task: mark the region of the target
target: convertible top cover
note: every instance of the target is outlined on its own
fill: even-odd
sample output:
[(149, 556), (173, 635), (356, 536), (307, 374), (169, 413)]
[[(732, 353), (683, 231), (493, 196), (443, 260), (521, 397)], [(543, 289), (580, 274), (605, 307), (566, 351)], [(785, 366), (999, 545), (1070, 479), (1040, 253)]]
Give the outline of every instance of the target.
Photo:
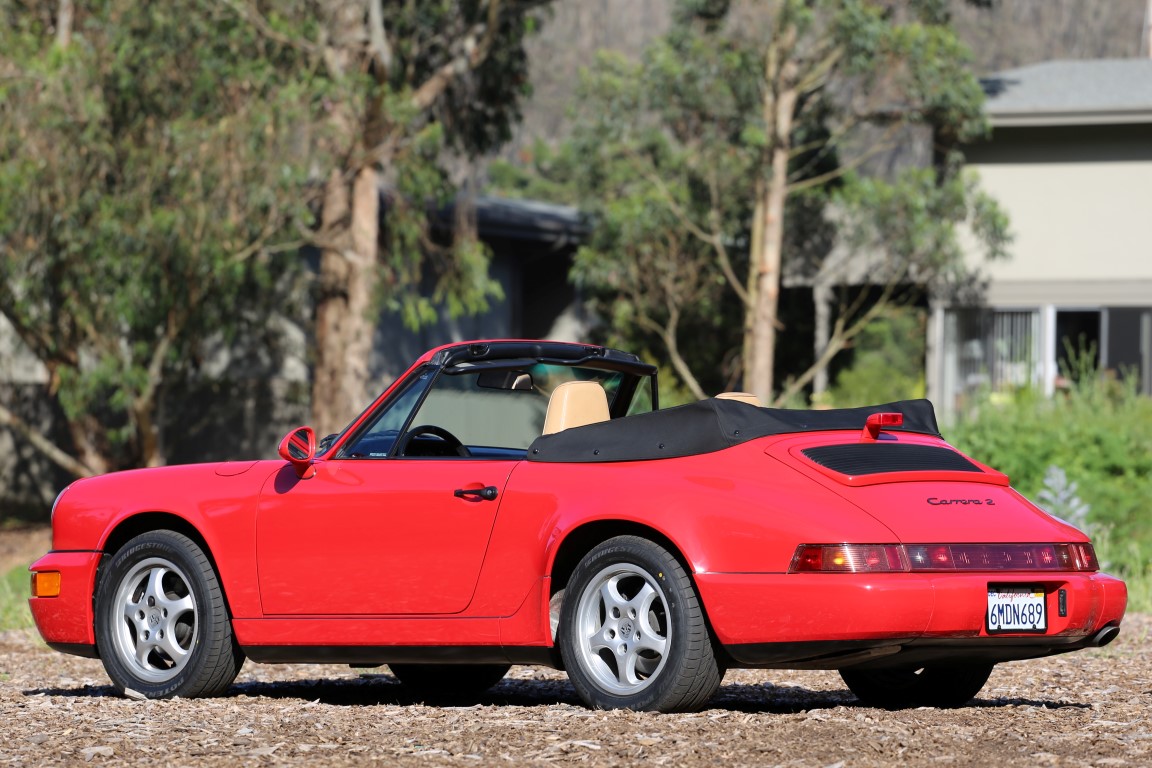
[(885, 431), (901, 431), (940, 436), (932, 404), (926, 398), (848, 409), (816, 410), (795, 410), (757, 407), (737, 401), (712, 398), (681, 406), (566, 430), (537, 438), (528, 448), (528, 461), (563, 463), (623, 462), (682, 457), (719, 451), (753, 439), (788, 433), (840, 430), (862, 430), (869, 415), (880, 413), (902, 413), (904, 418), (902, 427), (885, 427)]

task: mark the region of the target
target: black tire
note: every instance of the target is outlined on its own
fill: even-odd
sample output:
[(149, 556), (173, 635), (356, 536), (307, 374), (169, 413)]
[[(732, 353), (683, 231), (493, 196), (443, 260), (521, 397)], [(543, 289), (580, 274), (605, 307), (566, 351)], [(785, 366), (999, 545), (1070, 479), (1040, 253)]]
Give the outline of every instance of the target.
[(561, 611), (559, 644), (567, 674), (580, 697), (591, 708), (670, 712), (693, 711), (705, 705), (717, 691), (723, 674), (714, 654), (703, 610), (692, 581), (680, 562), (664, 547), (638, 536), (619, 536), (597, 546), (578, 564), (568, 583)]
[(171, 530), (156, 530), (131, 539), (101, 566), (96, 595), (95, 632), (101, 660), (116, 689), (131, 689), (149, 698), (218, 696), (232, 684), (245, 658), (235, 639), (220, 583), (212, 566), (200, 547), (186, 536)]
[(840, 675), (851, 691), (866, 705), (889, 709), (925, 706), (941, 708), (957, 708), (969, 702), (981, 689), (987, 681), (993, 668), (992, 664), (930, 666), (917, 669), (889, 669), (869, 670), (841, 669)]
[(510, 668), (509, 664), (389, 664), (390, 670), (414, 699), (430, 704), (472, 704), (503, 678)]

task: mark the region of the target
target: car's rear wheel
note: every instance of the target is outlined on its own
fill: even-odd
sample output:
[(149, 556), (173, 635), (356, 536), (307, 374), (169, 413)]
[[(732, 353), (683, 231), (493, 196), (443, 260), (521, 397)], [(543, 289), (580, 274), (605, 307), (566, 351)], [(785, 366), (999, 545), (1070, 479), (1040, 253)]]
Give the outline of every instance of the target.
[(964, 705), (978, 693), (987, 681), (993, 668), (993, 664), (973, 664), (969, 665), (942, 665), (919, 668), (867, 670), (842, 669), (840, 675), (851, 691), (866, 705), (892, 709), (921, 706), (952, 708)]
[(634, 536), (619, 536), (596, 546), (577, 566), (569, 581), (561, 613), (559, 641), (566, 670), (578, 694), (589, 706), (599, 709), (621, 708), (664, 712), (697, 710), (716, 694), (722, 675), (714, 653), (703, 610), (691, 579), (679, 561), (665, 548), (649, 540)]
[(389, 664), (392, 673), (415, 699), (430, 704), (472, 704), (503, 678), (510, 668), (509, 664)]
[(189, 538), (175, 531), (159, 530), (137, 536), (126, 543), (102, 567), (96, 597), (96, 639), (102, 662), (114, 685), (121, 690), (131, 689), (150, 698), (213, 696), (226, 691), (238, 673), (245, 657), (235, 640), (219, 581), (213, 568), (201, 548)]

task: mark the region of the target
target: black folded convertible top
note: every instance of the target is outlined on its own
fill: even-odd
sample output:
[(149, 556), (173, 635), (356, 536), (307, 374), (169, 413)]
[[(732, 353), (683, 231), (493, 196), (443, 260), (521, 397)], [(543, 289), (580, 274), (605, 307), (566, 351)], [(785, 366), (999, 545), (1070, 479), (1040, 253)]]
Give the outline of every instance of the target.
[(885, 427), (884, 431), (901, 431), (940, 436), (932, 404), (923, 399), (846, 409), (820, 410), (794, 410), (757, 407), (734, 400), (708, 399), (686, 405), (566, 430), (537, 438), (528, 448), (528, 461), (568, 463), (583, 462), (621, 462), (680, 457), (718, 451), (756, 438), (789, 433), (838, 430), (862, 430), (868, 416), (877, 413), (902, 413), (904, 418), (902, 427)]

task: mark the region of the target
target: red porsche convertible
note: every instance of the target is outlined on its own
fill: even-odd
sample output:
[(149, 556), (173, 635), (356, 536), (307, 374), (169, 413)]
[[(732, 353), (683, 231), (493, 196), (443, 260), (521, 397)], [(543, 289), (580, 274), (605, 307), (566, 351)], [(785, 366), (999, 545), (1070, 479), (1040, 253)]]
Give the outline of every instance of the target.
[(178, 466), (116, 473), (74, 482), (53, 505), (53, 550), (33, 564), (31, 608), (43, 638), (56, 650), (101, 659), (114, 686), (155, 697), (215, 695), (228, 689), (243, 662), (336, 662), (359, 666), (388, 664), (401, 683), (426, 700), (478, 696), (515, 664), (542, 664), (564, 669), (588, 706), (681, 712), (706, 705), (729, 667), (835, 669), (862, 702), (886, 707), (961, 705), (978, 693), (996, 663), (1104, 646), (1117, 636), (1127, 601), (1124, 583), (1100, 572), (1090, 539), (1013, 491), (1006, 476), (955, 450), (941, 438), (930, 402), (922, 400), (843, 410), (799, 411), (764, 408), (737, 394), (660, 410), (655, 367), (611, 348), (557, 342), (491, 341), (448, 345), (429, 351), (341, 433), (318, 442), (311, 428), (295, 429), (280, 445), (281, 460)]

